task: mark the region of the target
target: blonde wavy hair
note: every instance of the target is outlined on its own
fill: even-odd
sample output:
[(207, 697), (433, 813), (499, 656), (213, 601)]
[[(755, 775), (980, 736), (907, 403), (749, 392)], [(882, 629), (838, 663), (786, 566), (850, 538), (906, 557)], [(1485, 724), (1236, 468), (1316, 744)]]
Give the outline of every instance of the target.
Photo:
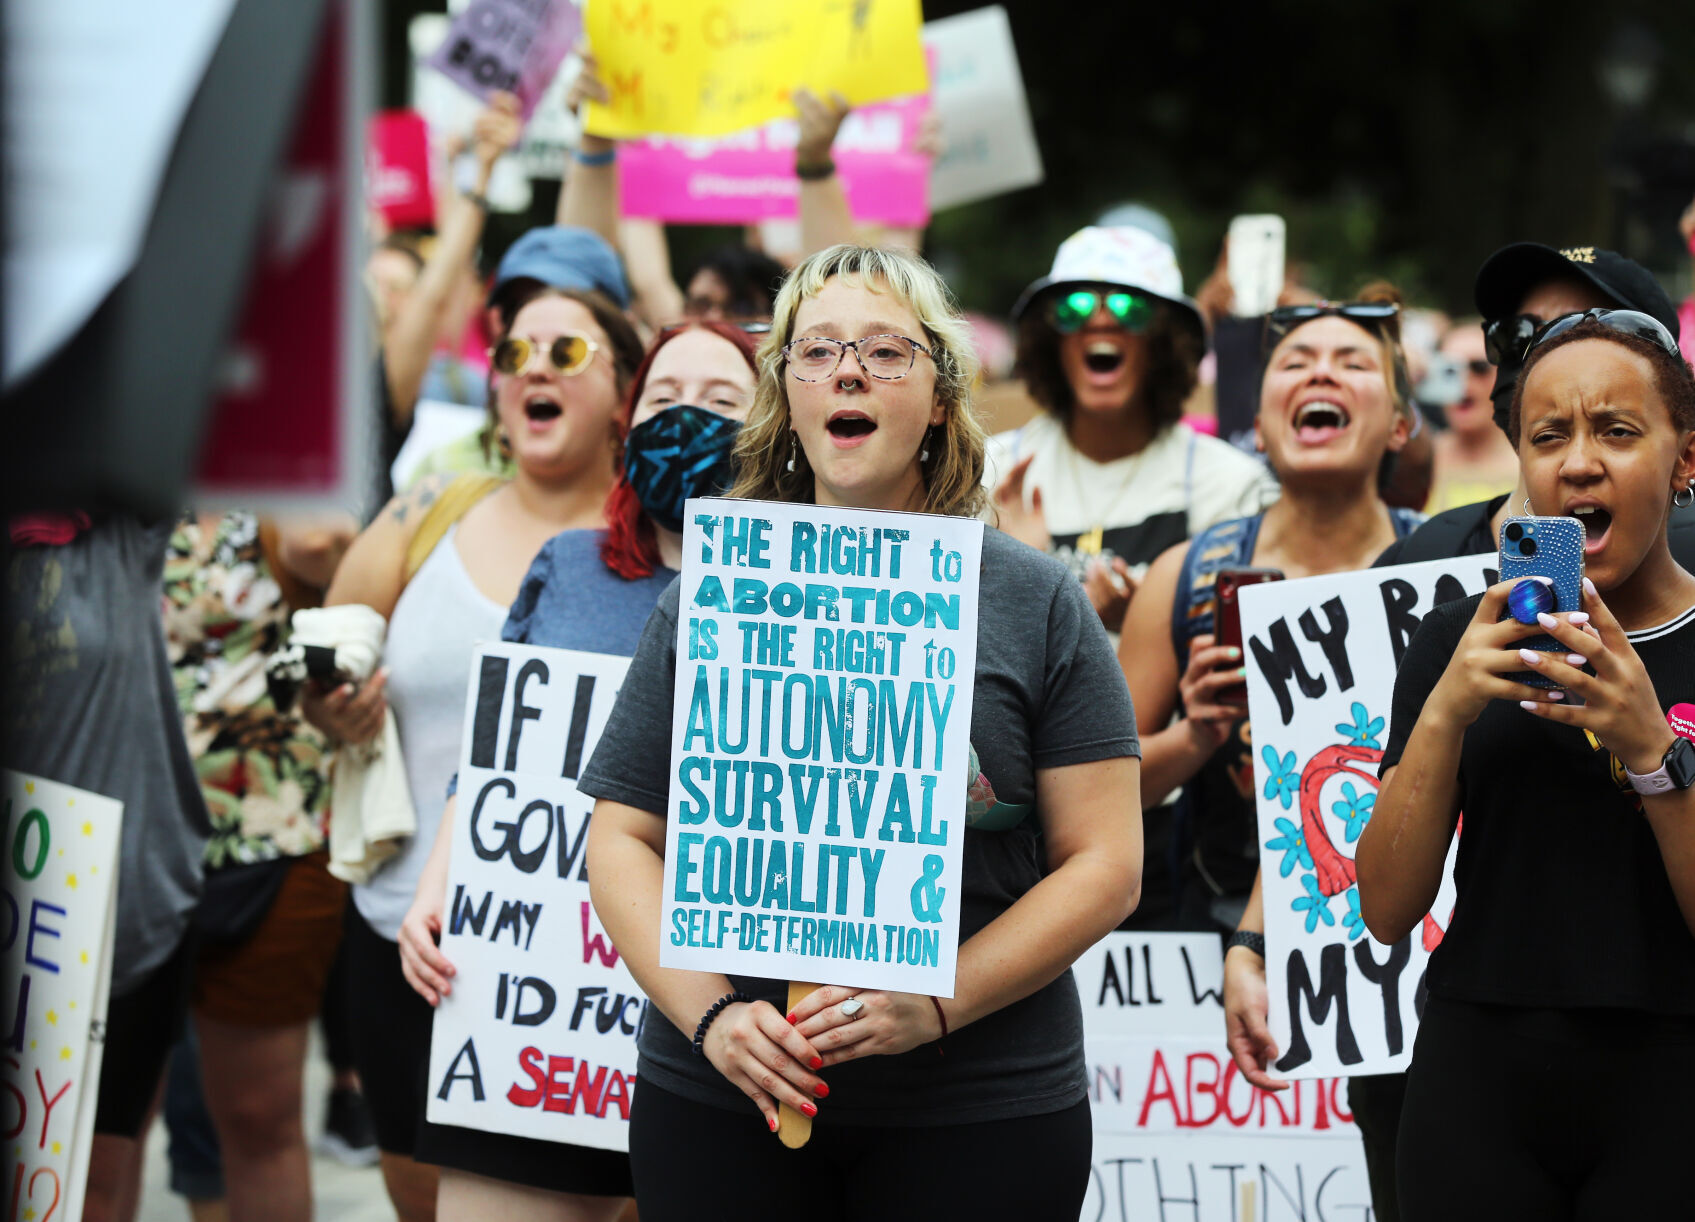
[[(936, 374), (935, 397), (946, 413), (921, 468), (926, 491), (924, 512), (956, 516), (977, 516), (987, 501), (983, 481), (986, 435), (972, 408), (970, 391), (978, 370), (969, 331), (946, 284), (928, 263), (906, 253), (843, 244), (820, 251), (803, 261), (785, 281), (774, 303), (771, 329), (757, 353), (759, 378), (750, 412), (734, 446), (739, 476), (727, 496), (810, 504), (814, 494), (813, 475), (804, 451), (789, 441), (791, 426), (782, 349), (792, 340), (799, 304), (818, 293), (834, 276), (852, 277), (876, 291), (889, 292), (917, 316), (933, 356)], [(785, 470), (792, 452), (795, 470)]]

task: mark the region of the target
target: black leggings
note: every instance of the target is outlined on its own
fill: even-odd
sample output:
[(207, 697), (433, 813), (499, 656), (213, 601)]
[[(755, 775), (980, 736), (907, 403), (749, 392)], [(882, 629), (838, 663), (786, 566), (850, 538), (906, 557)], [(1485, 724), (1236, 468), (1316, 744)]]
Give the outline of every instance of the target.
[(1090, 1111), (1087, 1099), (1059, 1112), (1001, 1121), (923, 1128), (829, 1125), (821, 1114), (809, 1143), (797, 1151), (783, 1147), (750, 1102), (744, 1114), (687, 1100), (644, 1081), (637, 1092), (631, 1122), (630, 1153), (642, 1222), (698, 1222), (792, 1215), (814, 1222), (936, 1222), (958, 1218), (975, 1222), (1073, 1220), (1079, 1216), (1089, 1182), (1092, 1146)]
[(1400, 1126), (1398, 1177), (1403, 1222), (1457, 1222), (1525, 1218), (1545, 1222), (1688, 1217), (1691, 1211), (1688, 1163), (1695, 1148), (1695, 1116), (1683, 1086), (1695, 1041), (1695, 1019), (1653, 1016), (1637, 1011), (1549, 1010), (1470, 1004), (1431, 998), (1420, 1024)]

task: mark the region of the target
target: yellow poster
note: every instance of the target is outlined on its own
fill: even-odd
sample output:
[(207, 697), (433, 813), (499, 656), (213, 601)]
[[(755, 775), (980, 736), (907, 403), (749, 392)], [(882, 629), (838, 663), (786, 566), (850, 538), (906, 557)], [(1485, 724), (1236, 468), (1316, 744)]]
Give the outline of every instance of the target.
[(927, 91), (928, 80), (920, 37), (920, 0), (587, 0), (584, 26), (612, 100), (606, 105), (590, 104), (585, 127), (591, 133), (619, 139), (655, 134), (721, 136), (794, 114), (790, 92), (804, 86), (823, 96), (839, 91), (853, 106)]

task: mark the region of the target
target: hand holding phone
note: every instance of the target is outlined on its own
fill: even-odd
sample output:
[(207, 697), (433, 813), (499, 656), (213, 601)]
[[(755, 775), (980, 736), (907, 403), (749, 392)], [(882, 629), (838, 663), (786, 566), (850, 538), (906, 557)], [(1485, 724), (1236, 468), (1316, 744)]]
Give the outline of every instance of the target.
[[(1546, 593), (1515, 587), (1503, 620), (1522, 608), (1531, 618), (1520, 622), (1534, 622), (1534, 612), (1541, 609), (1553, 614), (1567, 614), (1582, 609), (1585, 531), (1578, 519), (1564, 516), (1514, 516), (1503, 522), (1499, 555), (1500, 580), (1545, 578), (1541, 583)], [(1520, 642), (1520, 647), (1545, 652), (1566, 652), (1565, 648), (1545, 632)], [(1550, 678), (1532, 671), (1507, 673), (1506, 679), (1545, 689), (1557, 686)]]
[[(1274, 568), (1243, 566), (1229, 566), (1219, 569), (1215, 577), (1213, 615), (1216, 641), (1220, 646), (1236, 648), (1240, 658), (1243, 645), (1239, 599), (1240, 591), (1246, 586), (1284, 579), (1284, 573)], [(1219, 691), (1215, 696), (1218, 703), (1246, 709), (1248, 703), (1246, 683), (1236, 683)]]

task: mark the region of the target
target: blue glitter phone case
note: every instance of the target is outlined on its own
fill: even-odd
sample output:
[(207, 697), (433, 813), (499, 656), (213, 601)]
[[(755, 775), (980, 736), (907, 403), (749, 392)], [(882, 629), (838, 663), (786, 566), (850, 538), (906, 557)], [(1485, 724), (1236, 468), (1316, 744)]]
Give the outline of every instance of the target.
[[(1500, 578), (1503, 582), (1536, 575), (1552, 579), (1553, 613), (1568, 613), (1581, 609), (1585, 531), (1578, 519), (1562, 516), (1514, 516), (1503, 522), (1499, 555)], [(1522, 641), (1520, 646), (1546, 652), (1565, 652), (1565, 648), (1545, 633)], [(1527, 671), (1506, 675), (1509, 679), (1542, 688), (1552, 688), (1558, 685), (1540, 674)]]

